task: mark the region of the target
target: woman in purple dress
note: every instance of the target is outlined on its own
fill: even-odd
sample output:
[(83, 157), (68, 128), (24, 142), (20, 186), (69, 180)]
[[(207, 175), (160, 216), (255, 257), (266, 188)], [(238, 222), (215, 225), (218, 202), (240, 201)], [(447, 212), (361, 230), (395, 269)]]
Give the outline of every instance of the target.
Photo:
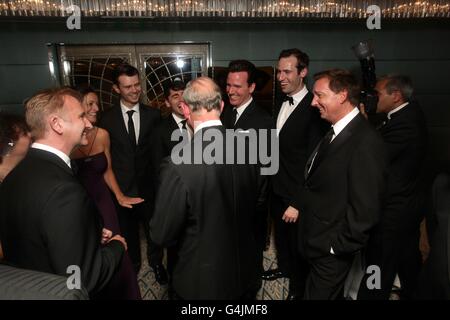
[[(110, 144), (109, 133), (105, 130), (95, 126), (99, 109), (99, 103), (97, 95), (93, 89), (88, 86), (77, 88), (83, 97), (83, 105), (85, 109), (87, 119), (94, 125), (92, 130), (87, 133), (87, 138), (89, 142), (86, 146), (81, 146), (74, 150), (71, 156), (73, 162), (77, 170), (77, 175), (82, 183), (97, 206), (103, 222), (103, 232), (101, 240), (103, 244), (109, 238), (117, 234), (121, 234), (116, 210), (110, 190), (114, 194), (117, 201), (121, 206), (130, 207), (143, 201), (143, 199), (128, 197), (123, 194), (119, 187), (111, 167)], [(141, 299), (140, 293), (137, 281), (137, 277), (127, 252), (125, 252), (121, 265), (110, 284), (96, 297), (100, 299)]]

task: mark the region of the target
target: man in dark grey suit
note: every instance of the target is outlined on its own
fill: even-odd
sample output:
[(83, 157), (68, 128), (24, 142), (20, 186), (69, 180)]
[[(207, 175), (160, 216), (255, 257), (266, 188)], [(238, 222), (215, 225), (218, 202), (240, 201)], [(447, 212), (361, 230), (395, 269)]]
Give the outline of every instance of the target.
[(183, 299), (236, 299), (246, 297), (247, 292), (251, 290), (258, 277), (257, 272), (259, 265), (254, 227), (256, 208), (258, 204), (265, 201), (261, 197), (263, 185), (256, 165), (227, 163), (225, 146), (230, 142), (226, 139), (225, 129), (219, 119), (223, 104), (218, 86), (209, 78), (202, 77), (190, 82), (184, 92), (182, 105), (186, 119), (194, 131), (193, 141), (184, 148), (182, 158), (173, 154), (163, 162), (154, 214), (150, 224), (150, 231), (153, 241), (163, 246), (178, 245), (178, 255), (173, 274), (173, 286), (177, 295)]
[(138, 70), (132, 66), (126, 64), (118, 66), (114, 71), (113, 78), (114, 83), (113, 88), (120, 96), (120, 104), (106, 111), (102, 116), (99, 126), (107, 130), (111, 140), (111, 154), (112, 168), (122, 191), (129, 196), (142, 197), (145, 201), (130, 208), (122, 207), (116, 203), (121, 231), (127, 240), (129, 247), (129, 255), (138, 274), (141, 264), (139, 226), (141, 222), (147, 239), (147, 252), (149, 263), (155, 273), (156, 280), (161, 284), (167, 284), (167, 275), (162, 263), (163, 249), (151, 242), (148, 232), (148, 222), (153, 211), (155, 176), (156, 169), (152, 160), (152, 137), (156, 127), (160, 120), (160, 112), (140, 103), (141, 87)]
[(382, 139), (358, 111), (359, 89), (357, 81), (351, 73), (344, 70), (334, 69), (315, 74), (314, 95), (312, 105), (320, 111), (321, 117), (331, 123), (332, 127), (318, 145), (309, 158), (305, 170), (305, 181), (296, 198), (287, 210), (299, 215), (299, 251), (309, 262), (310, 270), (306, 283), (304, 299), (342, 299), (344, 283), (353, 261), (353, 256), (366, 246), (370, 232), (379, 220), (383, 200), (387, 161), (386, 152)]
[(0, 234), (6, 262), (17, 267), (66, 276), (73, 275), (81, 278), (81, 284), (87, 289), (91, 296), (96, 294), (110, 281), (121, 261), (123, 253), (126, 249), (125, 239), (117, 235), (108, 240), (104, 238), (106, 244), (101, 246), (102, 233), (95, 206), (82, 186), (74, 176), (70, 164), (69, 155), (77, 145), (87, 144), (86, 133), (92, 126), (86, 118), (79, 93), (67, 88), (45, 90), (35, 95), (26, 103), (26, 117), (34, 142), (26, 157), (5, 179), (0, 190)]

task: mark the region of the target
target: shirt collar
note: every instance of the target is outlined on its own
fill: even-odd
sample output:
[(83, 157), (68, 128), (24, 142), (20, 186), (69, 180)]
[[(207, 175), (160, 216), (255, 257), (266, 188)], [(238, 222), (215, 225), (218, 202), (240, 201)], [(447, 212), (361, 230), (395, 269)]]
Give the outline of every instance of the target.
[(219, 120), (209, 120), (204, 122), (203, 122), (196, 127), (194, 131), (194, 134), (198, 132), (198, 131), (207, 127), (217, 126), (221, 126), (222, 124), (223, 123)]
[(403, 108), (409, 104), (409, 102), (405, 102), (407, 103), (404, 103), (390, 111), (387, 115), (387, 118), (390, 119), (391, 119), (392, 114), (399, 111)]
[(135, 114), (139, 114), (139, 103), (136, 104), (131, 108), (128, 107), (123, 104), (122, 100), (121, 99), (120, 104), (122, 111), (122, 113), (126, 115), (126, 112), (132, 110), (133, 110), (137, 113)]
[(237, 118), (240, 117), (245, 110), (251, 103), (253, 100), (253, 99), (251, 96), (250, 98), (247, 102), (240, 106), (235, 108), (237, 112), (238, 116)]
[(69, 156), (57, 149), (48, 145), (43, 144), (34, 142), (31, 146), (31, 148), (43, 150), (54, 154), (60, 158), (71, 168), (71, 164)]
[(294, 102), (294, 106), (297, 106), (303, 99), (307, 94), (308, 92), (308, 88), (307, 90), (306, 85), (303, 85), (303, 87), (300, 91), (295, 94), (291, 96), (293, 98)]
[(355, 107), (354, 109), (341, 119), (333, 125), (332, 126), (334, 133), (334, 137), (336, 137), (351, 121), (355, 117), (359, 114), (359, 109)]
[(180, 122), (185, 120), (186, 119), (182, 118), (174, 113), (172, 113), (172, 116), (175, 121), (177, 124), (177, 126)]

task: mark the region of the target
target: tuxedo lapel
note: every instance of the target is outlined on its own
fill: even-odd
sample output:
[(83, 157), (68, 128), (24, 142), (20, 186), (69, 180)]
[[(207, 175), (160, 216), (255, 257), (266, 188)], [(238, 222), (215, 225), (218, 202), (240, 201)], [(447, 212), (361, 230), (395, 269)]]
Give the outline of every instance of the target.
[(273, 117), (273, 128), (276, 128), (278, 116), (281, 110), (282, 105), (283, 101), (284, 100), (280, 100), (276, 105), (274, 110)]
[(352, 137), (355, 130), (361, 123), (366, 121), (361, 114), (359, 114), (353, 118), (348, 124), (338, 135), (331, 143), (330, 146), (325, 154), (325, 156), (331, 155), (333, 153), (337, 151), (340, 147), (341, 146), (346, 143), (349, 138)]
[(255, 103), (256, 102), (252, 101), (240, 116), (235, 125), (234, 124), (234, 129), (239, 128), (241, 124), (241, 123), (245, 123), (249, 119), (251, 118), (251, 114), (254, 112), (255, 108)]
[(231, 115), (233, 111), (233, 107), (230, 105), (226, 105), (228, 106), (225, 106), (223, 111), (221, 115), (221, 120), (224, 125), (227, 128), (233, 128), (233, 124), (229, 123), (231, 122)]
[(172, 135), (175, 130), (180, 130), (180, 129), (174, 118), (171, 114), (167, 120), (166, 125), (166, 130), (165, 134), (166, 136), (166, 140), (168, 144), (170, 151), (172, 150), (175, 145), (179, 143), (179, 141), (172, 141)]
[(168, 116), (170, 117), (169, 122), (169, 129), (171, 135), (172, 133), (175, 129), (180, 129), (173, 116), (172, 115)]
[(309, 176), (309, 168), (310, 168), (314, 158), (317, 152), (319, 147), (320, 147), (320, 143), (318, 143), (314, 150), (309, 157), (307, 161), (306, 165), (304, 169), (304, 175), (305, 181)]
[[(292, 126), (294, 122), (294, 126), (296, 124), (294, 119), (301, 113), (305, 112), (305, 109), (310, 107), (312, 99), (312, 94), (308, 92), (306, 96), (298, 103), (293, 112), (289, 115), (280, 131), (279, 135), (283, 135), (283, 130), (285, 131), (286, 127)], [(279, 112), (280, 112), (282, 106), (282, 102), (280, 106), (280, 107), (274, 120), (275, 120), (275, 128), (276, 126)]]
[(308, 159), (307, 164), (305, 168), (304, 175), (305, 179), (310, 178), (326, 160), (351, 138), (356, 127), (358, 127), (361, 123), (361, 121), (367, 121), (359, 114), (353, 118), (350, 122), (335, 138), (330, 144), (323, 155), (323, 161), (317, 164), (317, 167), (313, 168), (313, 172), (308, 173), (308, 169), (310, 166), (318, 150), (320, 143), (316, 146), (313, 152)]

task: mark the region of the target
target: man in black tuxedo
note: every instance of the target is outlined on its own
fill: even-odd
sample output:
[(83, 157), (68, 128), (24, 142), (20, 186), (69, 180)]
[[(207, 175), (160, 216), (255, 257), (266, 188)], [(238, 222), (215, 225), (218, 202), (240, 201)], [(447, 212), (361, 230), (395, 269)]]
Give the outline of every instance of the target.
[(172, 140), (172, 135), (175, 130), (179, 130), (181, 133), (184, 129), (189, 138), (192, 134), (189, 128), (188, 128), (186, 120), (182, 111), (181, 105), (183, 92), (185, 88), (185, 83), (179, 79), (176, 79), (167, 83), (164, 87), (165, 106), (170, 109), (171, 112), (169, 116), (161, 120), (156, 129), (155, 136), (155, 152), (153, 152), (155, 164), (158, 170), (162, 160), (171, 154), (172, 150), (181, 140), (181, 135), (178, 139)]
[(133, 208), (124, 208), (116, 203), (120, 227), (129, 244), (129, 255), (138, 274), (141, 264), (139, 229), (139, 224), (142, 223), (144, 232), (147, 239), (147, 252), (149, 263), (155, 273), (156, 280), (161, 284), (167, 284), (167, 275), (162, 263), (163, 249), (151, 242), (148, 231), (148, 222), (153, 211), (155, 176), (156, 169), (152, 161), (152, 136), (156, 127), (160, 120), (160, 112), (140, 103), (141, 87), (138, 70), (132, 66), (125, 64), (117, 66), (113, 74), (113, 88), (120, 96), (120, 103), (104, 113), (98, 125), (108, 131), (111, 139), (111, 152), (112, 168), (116, 176), (119, 186), (124, 193), (131, 196), (145, 198), (144, 202), (133, 206)]
[[(183, 299), (237, 299), (245, 296), (257, 279), (258, 261), (257, 247), (254, 229), (256, 206), (263, 201), (260, 190), (263, 186), (259, 179), (258, 165), (226, 163), (226, 147), (230, 143), (219, 118), (223, 105), (219, 88), (210, 78), (202, 77), (189, 82), (184, 92), (182, 105), (186, 119), (195, 132), (191, 142), (186, 146), (182, 157), (174, 154), (164, 160), (161, 170), (160, 185), (156, 199), (154, 215), (150, 223), (152, 239), (160, 245), (169, 246), (178, 242), (178, 255), (173, 274), (173, 286), (177, 295)], [(241, 153), (246, 150), (236, 150)]]
[(284, 96), (276, 105), (274, 116), (274, 126), (277, 130), (279, 143), (279, 158), (280, 164), (278, 173), (272, 177), (271, 213), (274, 224), (275, 242), (278, 264), (278, 269), (265, 271), (262, 279), (271, 280), (281, 277), (290, 277), (288, 300), (296, 299), (303, 296), (307, 264), (299, 257), (297, 245), (297, 216), (290, 211), (285, 212), (297, 191), (304, 182), (303, 169), (309, 156), (329, 125), (320, 119), (318, 111), (311, 106), (312, 94), (307, 90), (304, 80), (308, 73), (309, 58), (307, 54), (298, 49), (287, 49), (280, 52), (277, 69), (277, 79)]
[[(111, 279), (120, 263), (126, 247), (125, 241), (119, 234), (109, 239), (103, 238), (96, 208), (83, 187), (74, 176), (71, 168), (69, 155), (76, 146), (87, 144), (86, 131), (93, 127), (86, 118), (79, 93), (67, 88), (45, 90), (32, 97), (26, 104), (26, 117), (34, 142), (26, 157), (5, 179), (0, 190), (0, 233), (6, 262), (17, 267), (66, 276), (81, 276), (81, 283), (92, 296), (99, 292)], [(78, 272), (71, 273), (69, 266), (78, 267)]]
[[(167, 83), (164, 88), (165, 104), (171, 111), (170, 115), (166, 118), (162, 119), (156, 130), (155, 137), (154, 151), (153, 154), (155, 158), (154, 162), (157, 169), (157, 175), (159, 176), (159, 170), (163, 159), (171, 155), (173, 148), (179, 143), (185, 143), (188, 141), (192, 134), (185, 119), (181, 105), (183, 92), (185, 88), (185, 84), (180, 79), (176, 79)], [(169, 276), (169, 299), (173, 299), (173, 293), (171, 284), (172, 280), (173, 268), (176, 261), (177, 252), (176, 245), (167, 248), (167, 269)], [(157, 183), (158, 179), (155, 179), (155, 190), (159, 189)], [(174, 135), (172, 140), (172, 135), (177, 133), (177, 129), (180, 134), (177, 136)], [(187, 139), (183, 142), (183, 138)]]
[[(255, 129), (258, 139), (258, 148), (260, 148), (259, 139), (259, 130), (262, 129), (266, 130), (268, 144), (265, 147), (269, 155), (270, 152), (270, 132), (272, 125), (272, 120), (270, 115), (256, 103), (252, 96), (256, 86), (256, 68), (250, 61), (244, 60), (234, 60), (229, 63), (226, 87), (226, 91), (229, 98), (229, 105), (225, 106), (221, 116), (222, 122), (227, 129), (232, 129), (244, 131), (251, 129)], [(259, 260), (261, 261), (261, 274), (263, 271), (263, 252), (266, 246), (268, 209), (266, 204), (259, 207), (262, 211), (257, 214), (256, 229), (256, 236), (257, 236)], [(261, 285), (261, 279), (259, 279), (255, 286), (255, 296)]]
[(398, 273), (402, 289), (402, 298), (410, 299), (415, 288), (420, 270), (422, 261), (419, 249), (420, 224), (424, 214), (423, 170), (427, 147), (427, 132), (424, 115), (418, 104), (412, 101), (413, 88), (409, 77), (398, 75), (389, 75), (378, 79), (376, 86), (378, 97), (377, 113), (387, 113), (387, 121), (378, 129), (382, 136), (388, 152), (389, 160), (389, 173), (387, 183), (387, 198), (383, 209), (380, 223), (373, 233), (367, 251), (366, 264), (379, 266), (381, 271), (381, 288), (369, 290), (366, 285), (367, 276), (362, 280), (358, 297), (360, 299), (389, 299), (391, 290), (396, 274)]
[(271, 129), (271, 118), (269, 114), (256, 103), (252, 96), (256, 86), (256, 68), (252, 63), (246, 60), (234, 60), (229, 63), (228, 70), (226, 89), (227, 94), (229, 98), (229, 106), (225, 106), (221, 115), (221, 119), (225, 127), (229, 129), (241, 129), (245, 130), (252, 129)]
[(306, 282), (305, 299), (335, 299), (342, 298), (344, 284), (355, 254), (366, 246), (371, 230), (379, 220), (383, 200), (387, 159), (382, 139), (368, 123), (356, 107), (359, 97), (359, 89), (357, 81), (351, 73), (344, 70), (335, 69), (322, 72), (315, 75), (313, 106), (319, 109), (322, 118), (331, 123), (332, 127), (324, 137), (311, 155), (305, 168), (305, 181), (296, 198), (287, 211), (292, 211), (299, 215), (299, 251), (308, 260), (310, 271)]

